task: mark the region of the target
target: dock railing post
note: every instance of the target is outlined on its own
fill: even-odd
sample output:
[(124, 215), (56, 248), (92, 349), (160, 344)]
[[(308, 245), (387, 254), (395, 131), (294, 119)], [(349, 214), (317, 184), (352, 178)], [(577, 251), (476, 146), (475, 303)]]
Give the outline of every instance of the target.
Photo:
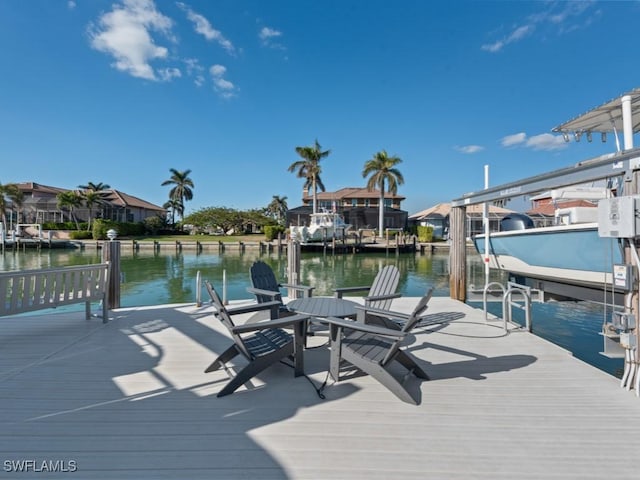
[[(299, 242), (295, 239), (290, 239), (287, 245), (287, 271), (288, 283), (295, 285), (300, 285), (300, 261), (301, 247)], [(298, 298), (299, 291), (297, 289), (289, 288), (288, 291), (288, 296), (290, 299), (294, 299)]]
[(121, 297), (120, 292), (121, 269), (120, 262), (120, 241), (112, 240), (102, 243), (102, 262), (110, 262), (110, 272), (107, 299), (107, 306), (109, 310), (117, 308), (120, 308), (120, 301)]

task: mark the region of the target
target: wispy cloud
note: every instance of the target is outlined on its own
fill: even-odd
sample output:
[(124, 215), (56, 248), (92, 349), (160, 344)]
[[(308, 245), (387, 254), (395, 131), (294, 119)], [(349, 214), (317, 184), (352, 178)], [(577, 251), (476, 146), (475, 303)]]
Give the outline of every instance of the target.
[(484, 146), (474, 145), (469, 145), (465, 146), (456, 146), (453, 148), (457, 151), (461, 153), (468, 154), (474, 154), (484, 150)]
[(545, 10), (530, 15), (521, 23), (511, 27), (502, 37), (491, 43), (482, 44), (481, 49), (491, 53), (499, 52), (508, 45), (518, 42), (533, 35), (536, 31), (548, 33), (550, 30), (559, 36), (589, 26), (601, 14), (600, 10), (593, 11), (595, 0), (579, 0), (577, 1), (538, 3), (547, 6)]
[(220, 96), (227, 99), (237, 96), (237, 87), (231, 82), (224, 78), (228, 69), (222, 65), (216, 64), (210, 67), (209, 72), (213, 81), (214, 89)]
[(67, 5), (68, 8), (70, 9), (74, 9), (76, 6), (76, 2), (73, 0), (68, 0)]
[(285, 48), (282, 44), (278, 42), (278, 39), (282, 37), (282, 32), (272, 28), (268, 27), (264, 27), (259, 31), (258, 36), (262, 45), (266, 47), (284, 50)]
[(187, 75), (194, 78), (194, 84), (199, 87), (205, 84), (204, 68), (200, 64), (198, 59), (193, 58), (189, 58), (183, 60), (186, 66)]
[(162, 74), (154, 70), (151, 61), (168, 58), (168, 49), (155, 43), (152, 32), (157, 32), (170, 40), (172, 37), (171, 30), (173, 23), (171, 19), (158, 11), (153, 0), (124, 0), (119, 4), (114, 4), (111, 11), (104, 14), (98, 19), (98, 25), (89, 25), (89, 33), (92, 48), (112, 56), (115, 60), (112, 66), (135, 77), (151, 80), (169, 80), (178, 76), (175, 69), (170, 69), (170, 73), (165, 69)]
[(552, 151), (565, 149), (567, 145), (562, 136), (559, 136), (546, 133), (529, 137), (523, 132), (503, 137), (501, 141), (501, 145), (506, 148), (519, 146), (536, 150)]
[(188, 19), (194, 24), (194, 28), (196, 32), (204, 36), (208, 41), (215, 41), (230, 54), (235, 56), (236, 50), (232, 42), (226, 38), (224, 36), (221, 32), (213, 27), (207, 18), (191, 9), (189, 6), (181, 2), (177, 2), (178, 7), (185, 11)]

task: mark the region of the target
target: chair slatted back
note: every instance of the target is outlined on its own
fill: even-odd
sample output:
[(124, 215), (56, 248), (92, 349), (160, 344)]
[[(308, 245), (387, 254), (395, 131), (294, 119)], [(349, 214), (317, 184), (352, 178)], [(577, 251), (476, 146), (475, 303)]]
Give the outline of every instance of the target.
[[(430, 287), (422, 298), (421, 298), (401, 330), (404, 333), (409, 333), (417, 324), (420, 320), (423, 312), (426, 310), (433, 293), (433, 287)], [(400, 338), (391, 346), (381, 363), (383, 366), (393, 359), (396, 353), (404, 340), (404, 338)]]
[(203, 281), (211, 299), (213, 304), (216, 309), (215, 315), (227, 329), (231, 335), (235, 344), (245, 357), (251, 360), (252, 356), (245, 345), (242, 337), (238, 334), (234, 332), (233, 328), (235, 325), (224, 304), (214, 287), (208, 280)]
[[(391, 265), (387, 265), (380, 270), (376, 276), (372, 284), (368, 293), (368, 296), (376, 296), (392, 294), (396, 292), (400, 277), (400, 273), (397, 267)], [(392, 299), (387, 299), (385, 300), (371, 301), (367, 303), (367, 306), (388, 310), (391, 307)]]
[(256, 294), (256, 299), (258, 303), (263, 303), (275, 300), (282, 302), (282, 298), (280, 292), (280, 286), (271, 267), (262, 261), (259, 260), (254, 262), (250, 268), (250, 277), (252, 285), (254, 288), (276, 292), (279, 294), (273, 298), (263, 295)]

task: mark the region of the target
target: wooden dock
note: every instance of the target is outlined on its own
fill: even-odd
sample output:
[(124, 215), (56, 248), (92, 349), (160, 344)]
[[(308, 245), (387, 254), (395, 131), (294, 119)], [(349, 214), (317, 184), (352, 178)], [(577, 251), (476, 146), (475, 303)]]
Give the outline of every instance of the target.
[[(483, 312), (442, 296), (430, 302), (429, 319), (435, 324), (415, 329), (410, 348), (432, 378), (428, 381), (409, 380), (422, 393), (420, 406), (405, 404), (370, 377), (357, 375), (326, 387), (324, 401), (304, 377), (294, 378), (292, 370), (284, 365), (270, 368), (250, 385), (225, 398), (215, 396), (227, 379), (224, 371), (203, 374), (203, 368), (231, 343), (207, 306), (169, 305), (112, 310), (112, 320), (104, 326), (99, 319), (84, 321), (83, 312), (4, 318), (0, 336), (0, 457), (6, 478), (159, 479), (327, 479), (579, 479), (639, 479), (640, 423), (640, 397), (619, 387), (619, 380), (572, 357), (569, 352), (515, 327), (506, 335), (500, 321), (485, 323)], [(305, 353), (305, 371), (317, 387), (325, 380), (329, 358), (324, 336), (312, 337)], [(394, 308), (409, 312), (417, 298), (396, 299)], [(72, 473), (34, 471), (44, 465), (77, 470)]]

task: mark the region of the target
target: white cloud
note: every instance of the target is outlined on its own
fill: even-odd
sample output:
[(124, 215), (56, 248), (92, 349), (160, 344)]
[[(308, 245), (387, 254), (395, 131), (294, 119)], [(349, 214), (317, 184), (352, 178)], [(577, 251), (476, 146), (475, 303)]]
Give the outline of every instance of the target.
[(187, 5), (181, 2), (177, 2), (177, 5), (187, 14), (187, 18), (194, 24), (194, 28), (196, 32), (204, 36), (208, 41), (215, 41), (227, 51), (230, 55), (235, 55), (236, 50), (232, 42), (225, 38), (221, 32), (215, 29), (207, 19), (202, 15), (194, 11)]
[(500, 50), (507, 45), (521, 40), (531, 34), (532, 34), (535, 29), (535, 26), (531, 24), (517, 27), (508, 35), (504, 38), (492, 44), (486, 44), (481, 46), (481, 49), (492, 53)]
[(523, 132), (503, 137), (500, 144), (504, 147), (508, 147), (521, 144), (526, 141), (526, 133)]
[(259, 31), (258, 36), (263, 46), (276, 49), (285, 50), (285, 47), (280, 43), (275, 40), (278, 39), (283, 35), (281, 31), (268, 27), (264, 27)]
[(160, 77), (163, 81), (169, 81), (175, 78), (179, 78), (183, 76), (181, 72), (178, 68), (172, 67), (170, 68), (166, 68), (158, 69), (158, 73)]
[(67, 3), (68, 8), (70, 9), (74, 9), (76, 6), (76, 2), (73, 0), (69, 0)]
[(562, 136), (553, 135), (548, 133), (541, 134), (529, 137), (523, 132), (507, 136), (505, 136), (501, 141), (501, 145), (504, 147), (510, 147), (521, 146), (535, 150), (543, 150), (547, 151), (560, 150), (566, 148), (567, 144), (564, 140)]
[(223, 77), (226, 74), (227, 70), (223, 65), (215, 64), (210, 67), (209, 72), (212, 78), (214, 89), (218, 94), (224, 98), (231, 98), (237, 96), (237, 87), (233, 83)]
[(545, 31), (561, 35), (591, 25), (596, 17), (601, 16), (601, 11), (597, 10), (591, 15), (591, 7), (597, 3), (592, 0), (582, 0), (578, 1), (556, 2), (545, 3), (538, 2), (547, 9), (528, 16), (522, 25), (515, 27), (504, 37), (492, 43), (483, 44), (480, 49), (493, 53), (498, 52), (508, 45), (518, 42), (532, 35), (536, 30), (543, 31), (542, 27), (546, 27)]
[(484, 147), (477, 145), (468, 145), (466, 146), (458, 146), (454, 147), (456, 151), (466, 154), (474, 154), (484, 150)]
[(526, 142), (526, 146), (531, 148), (535, 150), (543, 150), (548, 151), (559, 150), (567, 148), (567, 144), (564, 140), (562, 136), (553, 135), (548, 133), (538, 135), (534, 136), (528, 138)]
[(111, 11), (102, 15), (98, 21), (98, 27), (90, 25), (89, 32), (92, 48), (110, 55), (116, 59), (112, 66), (135, 77), (151, 80), (159, 80), (150, 62), (157, 59), (166, 59), (169, 51), (166, 47), (156, 45), (150, 32), (158, 32), (171, 39), (172, 20), (161, 13), (156, 9), (153, 0), (123, 0), (122, 4), (114, 4)]

